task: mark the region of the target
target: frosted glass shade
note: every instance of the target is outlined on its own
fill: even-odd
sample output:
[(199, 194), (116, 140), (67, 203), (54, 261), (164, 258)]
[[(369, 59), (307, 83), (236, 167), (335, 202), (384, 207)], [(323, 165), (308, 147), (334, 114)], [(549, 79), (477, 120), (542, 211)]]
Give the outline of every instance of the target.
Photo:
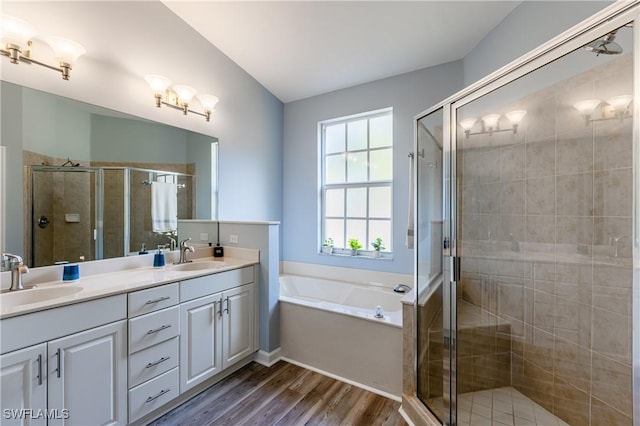
[(606, 101), (610, 105), (613, 107), (616, 112), (624, 112), (632, 100), (632, 96), (628, 95), (620, 95), (622, 96), (617, 96)]
[(574, 108), (576, 108), (581, 115), (586, 116), (591, 115), (597, 106), (600, 105), (601, 101), (597, 99), (591, 99), (583, 101), (574, 104)]
[(210, 111), (211, 113), (214, 109), (219, 100), (218, 97), (212, 95), (206, 94), (199, 94), (197, 97), (198, 99), (205, 111)]
[(498, 121), (500, 117), (500, 114), (490, 114), (483, 117), (482, 118), (486, 127), (493, 129), (495, 129), (497, 125)]
[(4, 47), (8, 44), (12, 44), (21, 47), (27, 47), (27, 42), (37, 34), (37, 30), (32, 25), (21, 19), (8, 15), (2, 14), (0, 22), (0, 38)]
[(155, 94), (163, 94), (170, 85), (172, 81), (163, 76), (159, 75), (147, 75), (144, 77), (154, 93)]
[(517, 110), (506, 113), (505, 115), (510, 121), (513, 125), (518, 125), (522, 120), (525, 115), (526, 115), (527, 111), (523, 110)]
[(79, 57), (86, 53), (85, 47), (76, 42), (65, 38), (54, 36), (50, 36), (45, 39), (54, 52), (54, 57), (58, 62), (73, 65)]
[(181, 104), (186, 104), (190, 103), (190, 102), (197, 92), (194, 88), (186, 85), (176, 85), (172, 87), (176, 93), (178, 97), (178, 102)]
[(461, 121), (460, 122), (460, 126), (464, 129), (462, 130), (468, 131), (474, 126), (477, 121), (477, 118), (468, 118)]

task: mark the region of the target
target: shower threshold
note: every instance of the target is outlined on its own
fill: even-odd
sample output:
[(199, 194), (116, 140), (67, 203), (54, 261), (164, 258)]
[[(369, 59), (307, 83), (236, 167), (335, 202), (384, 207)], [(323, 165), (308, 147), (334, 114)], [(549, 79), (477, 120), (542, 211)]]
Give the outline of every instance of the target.
[[(569, 426), (568, 424), (512, 387), (502, 387), (494, 389), (472, 392), (458, 395), (458, 426)], [(432, 406), (441, 407), (442, 398), (432, 399)]]

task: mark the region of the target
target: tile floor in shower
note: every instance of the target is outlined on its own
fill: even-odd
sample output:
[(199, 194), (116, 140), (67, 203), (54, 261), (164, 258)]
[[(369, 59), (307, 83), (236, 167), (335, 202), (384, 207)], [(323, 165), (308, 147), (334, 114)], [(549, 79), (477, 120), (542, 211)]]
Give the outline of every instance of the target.
[[(458, 426), (567, 426), (569, 425), (512, 387), (502, 387), (494, 389), (462, 394), (458, 396)], [(438, 397), (440, 401), (434, 400), (434, 406), (438, 406), (442, 399)]]

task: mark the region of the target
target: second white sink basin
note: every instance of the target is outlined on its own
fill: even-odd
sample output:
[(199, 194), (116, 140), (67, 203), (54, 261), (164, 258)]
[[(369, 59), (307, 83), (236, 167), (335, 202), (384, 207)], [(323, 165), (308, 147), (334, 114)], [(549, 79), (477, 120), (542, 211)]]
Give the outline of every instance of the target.
[(4, 305), (11, 305), (16, 306), (42, 302), (48, 300), (59, 298), (72, 295), (83, 290), (79, 287), (54, 287), (38, 288), (37, 288), (7, 292), (0, 295), (0, 302)]
[(196, 262), (173, 265), (172, 269), (178, 271), (195, 271), (211, 269), (218, 269), (223, 267), (227, 264), (222, 261), (196, 261)]

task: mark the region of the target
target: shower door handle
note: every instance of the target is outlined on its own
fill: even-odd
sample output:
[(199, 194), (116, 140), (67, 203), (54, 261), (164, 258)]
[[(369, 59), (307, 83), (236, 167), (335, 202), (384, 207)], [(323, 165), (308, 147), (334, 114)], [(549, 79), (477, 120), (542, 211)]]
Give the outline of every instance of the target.
[(456, 256), (450, 256), (449, 258), (450, 262), (450, 266), (451, 278), (450, 280), (452, 283), (460, 280), (461, 258)]

